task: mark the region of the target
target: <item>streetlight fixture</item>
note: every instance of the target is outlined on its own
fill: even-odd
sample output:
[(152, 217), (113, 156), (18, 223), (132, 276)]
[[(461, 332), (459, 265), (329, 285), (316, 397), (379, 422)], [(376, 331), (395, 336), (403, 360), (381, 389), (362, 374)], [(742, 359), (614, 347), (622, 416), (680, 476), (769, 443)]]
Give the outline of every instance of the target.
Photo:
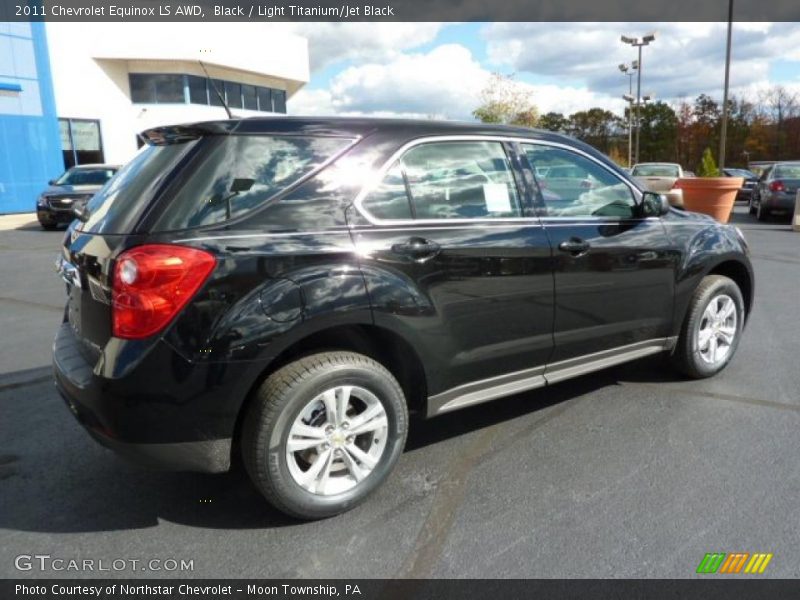
[(630, 65), (624, 63), (617, 65), (620, 71), (629, 78), (629, 92), (627, 95), (623, 95), (623, 99), (628, 100), (630, 104), (629, 108), (628, 123), (628, 168), (632, 168), (632, 133), (633, 125), (632, 121), (633, 117), (633, 103), (634, 99), (632, 95), (632, 80), (634, 72), (638, 70), (638, 61), (634, 60)]
[(656, 39), (656, 33), (652, 32), (640, 38), (632, 37), (623, 35), (620, 39), (624, 43), (632, 46), (638, 48), (637, 74), (636, 131), (636, 138), (635, 161), (639, 162), (640, 132), (639, 120), (640, 116), (641, 94), (642, 51), (642, 47), (648, 45)]

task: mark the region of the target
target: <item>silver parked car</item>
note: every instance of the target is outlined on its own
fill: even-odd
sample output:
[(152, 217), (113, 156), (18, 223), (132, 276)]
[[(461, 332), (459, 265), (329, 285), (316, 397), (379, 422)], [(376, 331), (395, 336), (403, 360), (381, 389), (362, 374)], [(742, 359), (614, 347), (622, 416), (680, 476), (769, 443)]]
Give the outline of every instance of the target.
[(762, 173), (752, 193), (749, 206), (750, 214), (756, 214), (759, 221), (763, 221), (773, 214), (791, 215), (794, 211), (795, 199), (800, 183), (800, 162), (779, 162), (766, 168)]

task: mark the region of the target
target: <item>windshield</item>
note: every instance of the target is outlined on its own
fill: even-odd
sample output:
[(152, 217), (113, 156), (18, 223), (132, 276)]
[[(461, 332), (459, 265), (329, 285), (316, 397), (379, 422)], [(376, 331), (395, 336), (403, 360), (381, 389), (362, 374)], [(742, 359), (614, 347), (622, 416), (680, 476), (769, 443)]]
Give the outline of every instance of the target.
[(132, 231), (136, 221), (152, 197), (159, 185), (181, 157), (194, 145), (196, 141), (154, 146), (147, 145), (110, 180), (88, 203), (85, 211), (88, 216), (82, 230), (94, 233), (126, 233)]
[(55, 183), (55, 185), (69, 185), (73, 186), (80, 185), (104, 185), (115, 173), (117, 169), (107, 168), (72, 168), (65, 172)]
[(743, 169), (731, 169), (725, 169), (726, 173), (730, 176), (735, 177), (742, 177), (748, 179), (754, 179), (758, 177), (750, 171)]
[(679, 177), (679, 167), (675, 165), (636, 165), (633, 170), (632, 175), (637, 176), (669, 177)]

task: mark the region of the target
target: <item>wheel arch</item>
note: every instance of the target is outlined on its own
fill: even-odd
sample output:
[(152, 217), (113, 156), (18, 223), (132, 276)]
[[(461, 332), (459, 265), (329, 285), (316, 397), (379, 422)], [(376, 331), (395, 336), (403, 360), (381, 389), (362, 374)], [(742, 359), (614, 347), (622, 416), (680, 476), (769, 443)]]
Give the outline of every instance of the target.
[(734, 259), (729, 259), (718, 263), (709, 269), (706, 275), (720, 275), (728, 277), (736, 283), (742, 293), (745, 304), (745, 324), (749, 319), (754, 301), (754, 284), (752, 272), (742, 261)]
[(364, 323), (347, 324), (329, 326), (310, 333), (294, 341), (281, 350), (260, 372), (255, 379), (238, 410), (233, 434), (232, 455), (232, 463), (239, 460), (239, 445), (244, 417), (256, 391), (270, 374), (285, 365), (306, 356), (320, 352), (339, 350), (351, 351), (366, 355), (382, 364), (396, 378), (404, 393), (409, 411), (425, 415), (427, 399), (427, 377), (423, 362), (411, 343), (395, 331), (372, 324)]

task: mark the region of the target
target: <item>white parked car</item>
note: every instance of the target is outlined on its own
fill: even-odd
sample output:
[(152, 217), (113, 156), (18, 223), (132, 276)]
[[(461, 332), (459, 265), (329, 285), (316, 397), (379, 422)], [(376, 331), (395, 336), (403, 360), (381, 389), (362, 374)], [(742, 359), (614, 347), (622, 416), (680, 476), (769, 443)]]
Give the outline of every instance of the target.
[(674, 163), (649, 162), (651, 163), (638, 163), (632, 168), (631, 175), (647, 190), (666, 195), (671, 205), (683, 208), (683, 197), (682, 190), (674, 187), (677, 180), (686, 176), (680, 164)]

